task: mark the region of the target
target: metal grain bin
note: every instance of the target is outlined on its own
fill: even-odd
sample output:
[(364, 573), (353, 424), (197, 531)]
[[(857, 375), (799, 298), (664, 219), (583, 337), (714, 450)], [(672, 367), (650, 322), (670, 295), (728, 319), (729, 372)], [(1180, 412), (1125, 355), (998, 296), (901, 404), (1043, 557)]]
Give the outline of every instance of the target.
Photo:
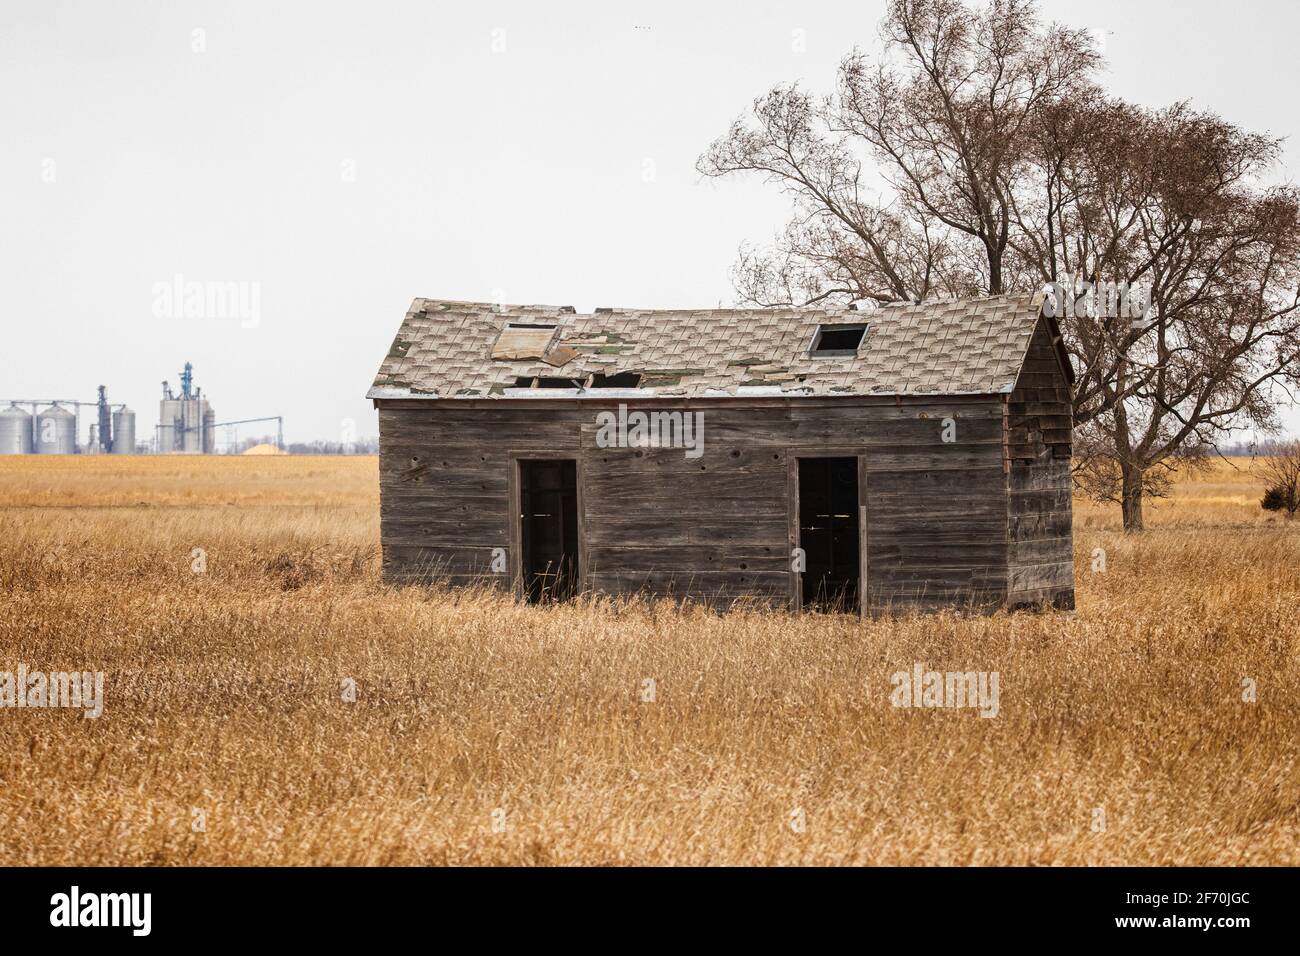
[(125, 406), (113, 412), (112, 417), (113, 442), (112, 447), (112, 454), (134, 454), (136, 441), (135, 436), (135, 413)]
[(158, 436), (158, 453), (170, 453), (180, 450), (178, 438), (177, 423), (180, 417), (181, 401), (173, 399), (163, 399), (160, 404)]
[(0, 454), (31, 454), (33, 450), (32, 443), (32, 416), (16, 405), (12, 405), (0, 412)]
[(40, 412), (35, 418), (34, 449), (36, 454), (76, 454), (76, 418), (73, 413), (56, 404)]

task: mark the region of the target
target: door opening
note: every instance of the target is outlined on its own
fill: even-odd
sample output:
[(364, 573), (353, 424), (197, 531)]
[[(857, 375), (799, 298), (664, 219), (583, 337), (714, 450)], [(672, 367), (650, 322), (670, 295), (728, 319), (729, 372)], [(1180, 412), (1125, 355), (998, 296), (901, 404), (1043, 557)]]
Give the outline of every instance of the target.
[(859, 607), (860, 541), (859, 529), (858, 462), (856, 457), (815, 457), (798, 459), (799, 529), (799, 545), (804, 551), (805, 567), (802, 578), (802, 602), (804, 608), (857, 614)]
[(566, 600), (577, 592), (579, 564), (577, 521), (577, 493), (576, 462), (572, 460), (544, 460), (520, 459), (519, 465), (520, 511), (520, 536), (524, 595), (532, 603)]

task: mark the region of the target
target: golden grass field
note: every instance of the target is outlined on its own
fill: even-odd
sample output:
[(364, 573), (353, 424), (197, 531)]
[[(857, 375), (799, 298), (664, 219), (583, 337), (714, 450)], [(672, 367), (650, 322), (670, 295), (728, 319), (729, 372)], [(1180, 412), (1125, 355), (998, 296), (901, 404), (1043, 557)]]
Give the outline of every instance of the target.
[[(0, 669), (104, 670), (106, 707), (97, 721), (66, 710), (0, 710), (0, 864), (1300, 864), (1300, 528), (1259, 511), (1260, 486), (1244, 461), (1179, 484), (1170, 500), (1148, 504), (1148, 533), (1123, 537), (1117, 508), (1076, 502), (1077, 611), (876, 620), (741, 611), (728, 614), (600, 599), (538, 610), (492, 594), (383, 586), (378, 576), (377, 467), (374, 458), (0, 458)], [(889, 705), (889, 675), (919, 662), (938, 670), (998, 670), (1001, 714), (984, 720), (971, 710), (902, 710)], [(207, 573), (192, 573), (193, 548), (207, 551)], [(1257, 702), (1242, 701), (1243, 677), (1257, 682)], [(1096, 547), (1106, 549), (1106, 572), (1090, 570)], [(641, 702), (643, 679), (656, 681), (656, 701)], [(342, 700), (344, 679), (356, 681), (356, 702)], [(1096, 807), (1105, 807), (1105, 832), (1093, 832)], [(802, 833), (789, 825), (796, 809), (807, 819)]]

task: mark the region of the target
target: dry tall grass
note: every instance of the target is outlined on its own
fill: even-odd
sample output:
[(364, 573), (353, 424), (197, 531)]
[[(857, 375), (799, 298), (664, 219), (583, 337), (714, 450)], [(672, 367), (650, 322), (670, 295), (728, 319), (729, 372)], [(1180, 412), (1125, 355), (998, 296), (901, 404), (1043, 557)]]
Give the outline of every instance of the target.
[[(0, 864), (893, 863), (1300, 864), (1300, 679), (1295, 620), (1300, 587), (1300, 529), (1259, 511), (1259, 482), (1224, 465), (1149, 510), (1150, 532), (1132, 539), (1117, 532), (1118, 513), (1079, 503), (1076, 518), (1078, 612), (872, 621), (750, 612), (724, 614), (604, 600), (536, 610), (493, 595), (382, 587), (378, 575), (374, 459), (86, 459), (0, 458), (0, 668), (104, 670), (107, 707), (98, 721), (65, 711), (0, 710)], [(892, 708), (888, 676), (919, 661), (934, 669), (1000, 671), (1001, 714)], [(192, 573), (192, 548), (207, 551), (207, 573)], [(1243, 677), (1258, 682), (1258, 702), (1242, 702)], [(1093, 548), (1105, 548), (1107, 571), (1091, 571)], [(343, 679), (356, 680), (357, 702), (342, 701)], [(643, 679), (656, 681), (656, 701), (641, 701)], [(1093, 832), (1096, 807), (1105, 807), (1105, 832)], [(790, 826), (796, 808), (807, 818), (803, 833)], [(194, 832), (195, 809), (205, 814), (206, 832)]]

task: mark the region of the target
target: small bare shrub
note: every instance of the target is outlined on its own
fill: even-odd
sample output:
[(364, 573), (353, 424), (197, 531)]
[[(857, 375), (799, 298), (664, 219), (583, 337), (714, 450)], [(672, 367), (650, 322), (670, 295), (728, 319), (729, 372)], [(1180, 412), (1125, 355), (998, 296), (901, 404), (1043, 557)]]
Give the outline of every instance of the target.
[(1293, 518), (1300, 507), (1300, 440), (1291, 439), (1269, 444), (1265, 450), (1265, 457), (1261, 458), (1258, 467), (1266, 486), (1266, 491), (1261, 501), (1263, 510), (1284, 512), (1288, 519)]

